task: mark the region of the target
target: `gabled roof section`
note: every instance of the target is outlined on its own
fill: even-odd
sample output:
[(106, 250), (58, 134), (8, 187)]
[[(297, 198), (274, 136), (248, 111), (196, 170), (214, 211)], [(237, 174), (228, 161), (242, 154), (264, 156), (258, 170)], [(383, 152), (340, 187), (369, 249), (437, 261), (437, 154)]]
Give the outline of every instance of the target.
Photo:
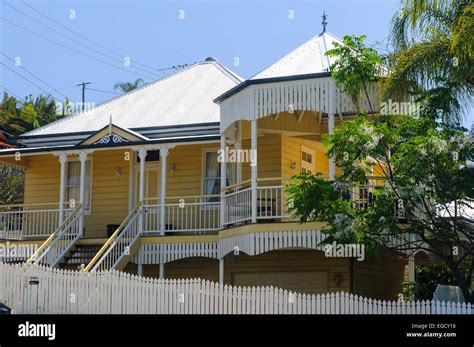
[(241, 77), (227, 69), (213, 58), (209, 58), (202, 62), (194, 64), (171, 75), (100, 104), (91, 109), (62, 119), (24, 134), (19, 138), (27, 138), (31, 136), (48, 136), (60, 134), (92, 132), (96, 132), (107, 126), (111, 115), (113, 116), (114, 124), (122, 129), (178, 126), (207, 123), (219, 122), (220, 118), (219, 106), (214, 103), (213, 99), (243, 81)]
[(134, 131), (128, 129), (124, 129), (111, 123), (104, 127), (93, 134), (79, 143), (79, 145), (107, 145), (123, 143), (138, 142), (148, 141), (148, 138), (139, 134)]
[(330, 58), (326, 56), (326, 52), (334, 48), (334, 43), (342, 44), (342, 41), (331, 34), (327, 32), (323, 32), (307, 41), (250, 79), (252, 80), (292, 76), (314, 74), (328, 72), (332, 63), (334, 62), (334, 58)]

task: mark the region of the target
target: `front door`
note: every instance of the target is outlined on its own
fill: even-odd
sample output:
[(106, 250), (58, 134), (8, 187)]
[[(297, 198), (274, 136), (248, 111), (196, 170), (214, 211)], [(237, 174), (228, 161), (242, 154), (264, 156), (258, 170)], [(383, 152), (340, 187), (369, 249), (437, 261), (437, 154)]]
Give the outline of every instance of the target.
[[(160, 229), (159, 220), (159, 215), (160, 211), (158, 205), (160, 202), (160, 173), (161, 167), (157, 162), (145, 163), (144, 188), (144, 196), (147, 207), (144, 208), (143, 231), (148, 232), (155, 232)], [(140, 183), (140, 166), (134, 168), (133, 185), (133, 207), (139, 202)]]
[[(159, 201), (160, 193), (160, 173), (159, 175), (160, 169), (158, 163), (146, 163), (145, 166), (144, 192), (145, 199), (153, 199), (149, 202), (152, 204), (157, 204)], [(139, 200), (140, 184), (140, 170), (139, 166), (135, 167), (134, 174), (134, 188), (133, 205), (137, 204)]]

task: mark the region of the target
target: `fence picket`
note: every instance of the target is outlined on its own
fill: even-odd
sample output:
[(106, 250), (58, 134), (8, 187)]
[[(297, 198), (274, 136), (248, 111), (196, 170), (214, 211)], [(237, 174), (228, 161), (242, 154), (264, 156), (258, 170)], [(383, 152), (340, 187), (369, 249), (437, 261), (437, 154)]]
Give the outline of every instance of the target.
[[(107, 314), (113, 313), (120, 314), (167, 314), (307, 314), (473, 314), (472, 305), (468, 303), (429, 301), (390, 301), (374, 299), (341, 292), (322, 294), (303, 294), (272, 287), (236, 287), (198, 279), (171, 279), (165, 280), (142, 277), (116, 271), (86, 273), (70, 270), (62, 270), (41, 266), (12, 265), (0, 263), (0, 301), (12, 308), (15, 313), (34, 314), (34, 313)], [(29, 285), (30, 277), (38, 277), (39, 285)]]

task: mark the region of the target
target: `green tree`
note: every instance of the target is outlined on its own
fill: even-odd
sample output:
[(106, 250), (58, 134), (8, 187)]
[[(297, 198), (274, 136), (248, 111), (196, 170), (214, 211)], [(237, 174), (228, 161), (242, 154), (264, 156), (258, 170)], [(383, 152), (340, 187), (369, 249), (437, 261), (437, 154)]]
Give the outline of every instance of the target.
[(444, 107), (438, 108), (438, 114), (441, 113), (445, 122), (460, 123), (463, 105), (472, 95), (474, 84), (474, 2), (464, 0), (402, 0), (401, 9), (393, 16), (391, 33), (392, 41), (395, 51), (389, 55), (389, 60), (391, 73), (385, 84), (384, 93), (385, 97), (399, 100), (411, 96), (416, 96), (439, 107), (444, 102)]
[[(46, 96), (40, 95), (35, 98), (29, 95), (26, 99), (26, 104), (32, 105), (37, 115), (37, 122), (34, 126), (35, 128), (40, 126), (45, 125), (58, 119), (63, 117), (65, 114), (58, 112), (58, 103), (50, 96)], [(62, 105), (67, 105), (69, 100), (65, 99)], [(61, 106), (62, 110), (65, 108)]]
[[(64, 116), (67, 109), (68, 102), (67, 98), (64, 102), (63, 112), (57, 113), (57, 105), (54, 99), (49, 96), (40, 95), (36, 97), (31, 96), (27, 96), (24, 102), (20, 103), (15, 97), (9, 96), (5, 91), (0, 106), (0, 130), (13, 135), (19, 135), (26, 132), (56, 120)], [(0, 164), (0, 204), (18, 204), (23, 202), (24, 178), (25, 173), (23, 169), (13, 166), (4, 164)]]
[[(345, 121), (335, 128), (334, 134), (324, 136), (324, 143), (329, 148), (328, 155), (334, 159), (342, 174), (333, 181), (324, 180), (320, 176), (298, 175), (287, 187), (291, 203), (288, 208), (301, 222), (316, 221), (328, 222), (328, 226), (324, 231), (328, 236), (325, 242), (352, 243), (364, 244), (369, 257), (387, 249), (408, 253), (422, 250), (434, 255), (449, 268), (456, 283), (462, 290), (466, 301), (474, 301), (469, 292), (471, 281), (459, 268), (467, 261), (472, 269), (474, 258), (474, 230), (464, 211), (474, 208), (474, 168), (465, 164), (474, 159), (474, 137), (458, 127), (443, 123), (438, 112), (443, 106), (430, 103), (423, 105), (420, 118), (406, 115), (373, 117), (369, 122), (367, 114), (361, 114), (351, 121)], [(365, 85), (357, 80), (355, 88), (348, 73), (342, 73), (341, 69), (351, 71), (367, 71), (365, 84), (378, 78), (375, 73), (378, 60), (366, 55), (359, 55), (359, 59), (351, 59), (349, 65), (334, 64), (332, 73), (337, 76), (336, 83), (344, 89), (350, 85), (349, 94)], [(346, 56), (354, 54), (349, 50), (338, 50), (338, 58), (349, 61)], [(375, 172), (383, 179), (379, 183), (371, 182), (371, 172)], [(350, 192), (363, 203), (355, 204)], [(373, 69), (363, 68), (372, 63)], [(364, 48), (361, 42), (356, 49)], [(369, 76), (371, 70), (375, 75)], [(355, 39), (350, 37), (346, 41)]]
[(56, 102), (52, 97), (40, 95), (36, 97), (30, 95), (25, 98), (24, 102), (20, 102), (14, 97), (8, 95), (5, 91), (0, 107), (0, 129), (14, 135), (18, 135), (47, 124), (61, 118), (68, 113), (63, 111), (68, 109), (68, 101), (66, 98), (62, 107), (63, 112), (58, 112), (58, 106)]
[(368, 84), (377, 81), (380, 69), (382, 65), (382, 60), (375, 49), (366, 47), (363, 42), (367, 36), (357, 37), (353, 35), (343, 37), (343, 45), (335, 43), (335, 48), (327, 52), (327, 56), (332, 57), (339, 57), (331, 68), (332, 72), (332, 76), (335, 80), (338, 86), (344, 90), (350, 95), (356, 107), (358, 112), (360, 112), (360, 93), (362, 90), (369, 103), (370, 107), (369, 111), (373, 114), (373, 108), (370, 104), (370, 99), (368, 93)]
[(0, 205), (17, 204), (23, 203), (24, 185), (24, 177), (25, 173), (23, 169), (18, 167), (0, 163)]
[(133, 90), (138, 88), (144, 85), (144, 83), (143, 79), (139, 78), (132, 82), (124, 82), (118, 83), (114, 85), (114, 90), (120, 89), (123, 93), (126, 93)]
[(17, 98), (9, 96), (5, 91), (2, 101), (0, 105), (0, 129), (8, 133), (13, 134), (20, 134), (31, 129), (32, 124), (20, 117), (22, 104), (18, 103)]

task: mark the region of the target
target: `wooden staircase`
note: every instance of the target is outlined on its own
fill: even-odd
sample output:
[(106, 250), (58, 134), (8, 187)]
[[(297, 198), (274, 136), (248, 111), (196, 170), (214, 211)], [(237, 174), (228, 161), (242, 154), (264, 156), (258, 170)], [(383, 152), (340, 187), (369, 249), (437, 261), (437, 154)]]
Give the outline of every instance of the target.
[(102, 246), (102, 244), (97, 244), (85, 245), (78, 244), (74, 248), (64, 259), (64, 261), (60, 264), (60, 268), (67, 269), (72, 269), (77, 270), (83, 263), (85, 267), (89, 262), (90, 262), (100, 249)]

